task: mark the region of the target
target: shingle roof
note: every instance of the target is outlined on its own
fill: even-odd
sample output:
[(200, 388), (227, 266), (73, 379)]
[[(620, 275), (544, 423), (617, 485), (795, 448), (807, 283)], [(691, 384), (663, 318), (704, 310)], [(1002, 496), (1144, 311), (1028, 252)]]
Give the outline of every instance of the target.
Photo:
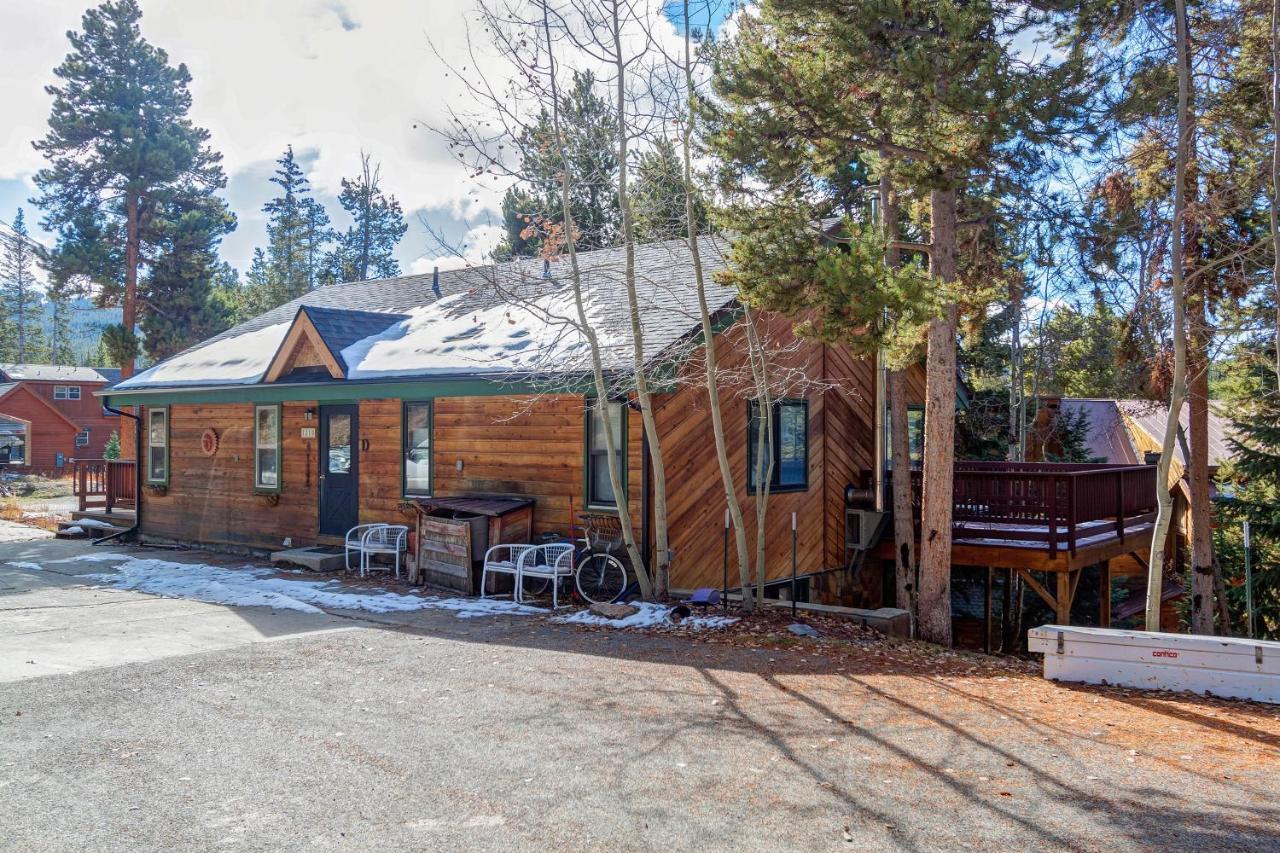
[(305, 312), (335, 358), (341, 358), (342, 351), (356, 342), (384, 331), (392, 324), (407, 318), (405, 314), (340, 309), (305, 305), (300, 310)]
[(14, 381), (26, 380), (45, 381), (58, 381), (88, 383), (107, 382), (114, 381), (110, 374), (118, 378), (119, 370), (115, 368), (101, 368), (23, 363), (1, 363), (0, 372), (6, 379)]
[(1085, 442), (1087, 454), (1106, 463), (1119, 464), (1137, 464), (1141, 462), (1129, 436), (1123, 420), (1117, 408), (1117, 401), (1108, 399), (1063, 398), (1060, 405), (1062, 413), (1074, 416), (1081, 412), (1086, 419), (1087, 427)]
[[(570, 259), (563, 257), (550, 263), (535, 259), (439, 272), (439, 285), (445, 299), (437, 300), (429, 274), (322, 287), (254, 318), (118, 384), (121, 389), (257, 383), (300, 307), (329, 323), (334, 339), (373, 329), (366, 337), (343, 347), (348, 365), (359, 355), (368, 370), (352, 369), (351, 378), (463, 376), (499, 372), (575, 372), (584, 369), (582, 341), (574, 342), (572, 293)], [(675, 240), (634, 247), (635, 276), (646, 354), (655, 358), (696, 329), (700, 315), (690, 254), (684, 241)], [(626, 253), (622, 247), (581, 253), (577, 257), (590, 326), (601, 339), (605, 368), (624, 368), (631, 359), (631, 329), (625, 283)], [(716, 283), (713, 275), (724, 267), (728, 243), (710, 235), (700, 240), (709, 306), (715, 311), (734, 301), (737, 292)], [(530, 341), (537, 341), (546, 356), (540, 361), (530, 358)], [(382, 319), (371, 315), (412, 315), (377, 328)]]
[[(1168, 420), (1168, 403), (1140, 400), (1119, 400), (1115, 401), (1121, 412), (1158, 442), (1162, 441)], [(1233, 458), (1234, 454), (1228, 440), (1231, 432), (1230, 420), (1217, 412), (1211, 403), (1208, 418), (1208, 465), (1219, 466)], [(1179, 423), (1185, 436), (1189, 427), (1189, 408), (1185, 403), (1180, 412)], [(1181, 441), (1176, 441), (1175, 454), (1179, 462), (1186, 464)]]

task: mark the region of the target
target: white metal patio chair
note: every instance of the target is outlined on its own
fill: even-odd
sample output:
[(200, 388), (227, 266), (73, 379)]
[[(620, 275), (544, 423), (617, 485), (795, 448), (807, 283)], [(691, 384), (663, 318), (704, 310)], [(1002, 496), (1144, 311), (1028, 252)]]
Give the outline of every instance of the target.
[(351, 569), (350, 560), (354, 550), (358, 556), (358, 570), (361, 578), (373, 569), (371, 558), (377, 555), (394, 555), (394, 577), (400, 578), (401, 554), (406, 551), (407, 545), (408, 527), (404, 525), (396, 525), (381, 523), (358, 525), (347, 532), (345, 542), (345, 558), (347, 569)]
[(560, 542), (540, 545), (522, 553), (517, 561), (518, 575), (516, 588), (519, 594), (518, 601), (523, 601), (525, 577), (550, 580), (553, 600), (553, 609), (558, 608), (558, 590), (561, 580), (574, 577), (575, 568), (574, 561), (575, 546), (570, 543)]
[(507, 543), (493, 546), (486, 551), (483, 562), (480, 583), (480, 598), (486, 597), (487, 580), (488, 574), (508, 574), (512, 576), (514, 585), (513, 600), (519, 601), (521, 597), (520, 592), (521, 581), (520, 576), (520, 565), (525, 554), (536, 547), (532, 545)]

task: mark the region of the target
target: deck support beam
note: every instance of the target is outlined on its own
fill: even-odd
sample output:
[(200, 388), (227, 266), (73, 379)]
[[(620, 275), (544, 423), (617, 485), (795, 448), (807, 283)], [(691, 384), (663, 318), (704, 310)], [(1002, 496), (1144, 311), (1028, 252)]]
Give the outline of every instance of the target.
[(1111, 569), (1109, 560), (1103, 560), (1099, 565), (1099, 591), (1100, 595), (1099, 610), (1099, 625), (1103, 628), (1110, 628), (1111, 620)]
[(992, 637), (993, 605), (993, 567), (987, 566), (985, 570), (985, 595), (984, 618), (984, 652), (991, 655), (993, 646)]

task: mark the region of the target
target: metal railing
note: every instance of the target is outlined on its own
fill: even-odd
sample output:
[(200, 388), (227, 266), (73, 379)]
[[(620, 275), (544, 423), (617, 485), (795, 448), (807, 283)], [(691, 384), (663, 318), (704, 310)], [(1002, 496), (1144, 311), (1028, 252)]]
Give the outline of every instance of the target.
[(136, 460), (75, 459), (72, 463), (74, 488), (80, 511), (102, 508), (109, 514), (116, 509), (136, 509)]
[[(1046, 543), (1051, 557), (1064, 548), (1074, 556), (1081, 535), (1090, 536), (1112, 531), (1123, 541), (1128, 526), (1153, 520), (1156, 508), (1156, 466), (1140, 465), (998, 462), (956, 462), (953, 484), (953, 541), (976, 540), (1008, 540)], [(914, 507), (919, 518), (923, 472), (916, 468), (912, 473)]]

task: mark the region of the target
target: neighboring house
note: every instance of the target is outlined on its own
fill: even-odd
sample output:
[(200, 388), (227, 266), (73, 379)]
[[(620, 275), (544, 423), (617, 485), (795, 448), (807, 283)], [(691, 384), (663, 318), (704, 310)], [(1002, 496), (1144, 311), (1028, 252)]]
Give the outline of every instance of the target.
[(31, 364), (0, 364), (0, 459), (13, 468), (54, 475), (69, 470), (71, 460), (77, 458), (101, 458), (110, 435), (119, 429), (119, 418), (104, 411), (96, 393), (118, 378), (118, 369)]
[[(580, 253), (586, 312), (600, 341), (603, 366), (623, 391), (607, 403), (618, 427), (625, 496), (610, 488), (603, 425), (590, 377), (590, 350), (578, 329), (567, 261), (530, 261), (320, 288), (102, 391), (104, 403), (141, 406), (144, 480), (138, 523), (143, 537), (260, 549), (340, 542), (347, 529), (361, 522), (412, 522), (408, 498), (503, 494), (534, 499), (533, 533), (569, 531), (576, 510), (612, 511), (625, 499), (649, 555), (653, 546), (653, 486), (640, 417), (626, 388), (632, 359), (631, 327), (623, 279), (624, 253), (619, 249)], [(777, 375), (789, 376), (788, 388), (776, 388), (771, 418), (777, 439), (768, 525), (767, 579), (790, 577), (792, 512), (799, 526), (798, 573), (805, 575), (845, 564), (845, 486), (866, 483), (876, 455), (876, 370), (843, 348), (795, 338), (786, 318), (764, 315), (759, 322)], [(721, 585), (725, 504), (702, 372), (699, 309), (687, 249), (679, 240), (636, 248), (637, 281), (647, 364), (656, 377), (655, 415), (666, 472), (674, 589)], [(749, 440), (750, 370), (735, 292), (712, 282), (726, 246), (714, 238), (703, 238), (709, 301), (715, 318), (728, 451), (754, 547), (753, 499), (746, 478), (755, 447)]]
[[(1116, 464), (1154, 464), (1159, 454), (1168, 420), (1168, 404), (1145, 400), (1122, 400), (1095, 398), (1043, 398), (1030, 445), (1032, 454), (1054, 454), (1060, 451), (1060, 433), (1055, 426), (1064, 419), (1082, 419), (1087, 425), (1084, 437), (1085, 452), (1097, 462)], [(1188, 485), (1185, 476), (1189, 415), (1188, 407), (1184, 405), (1180, 414), (1178, 433), (1167, 485), (1174, 496), (1176, 524), (1172, 531), (1180, 545), (1172, 555), (1175, 574), (1182, 574), (1183, 551), (1189, 547), (1191, 532)], [(1208, 444), (1210, 476), (1214, 481), (1219, 467), (1232, 458), (1229, 441), (1230, 420), (1210, 406), (1208, 424)], [(1117, 562), (1117, 577), (1129, 576), (1135, 587), (1134, 599), (1116, 607), (1116, 619), (1139, 612), (1143, 606), (1137, 593), (1138, 580), (1145, 577), (1145, 563)], [(1166, 577), (1165, 601), (1171, 601), (1185, 592), (1176, 577)], [(1171, 618), (1172, 606), (1166, 606), (1165, 622)]]

